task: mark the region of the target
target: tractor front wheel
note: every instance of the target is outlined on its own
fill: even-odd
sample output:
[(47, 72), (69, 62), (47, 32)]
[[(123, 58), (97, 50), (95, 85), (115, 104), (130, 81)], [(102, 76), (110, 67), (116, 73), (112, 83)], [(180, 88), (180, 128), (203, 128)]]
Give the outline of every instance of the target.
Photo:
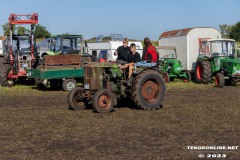
[(84, 96), (84, 89), (79, 87), (77, 87), (73, 89), (69, 92), (68, 97), (68, 103), (70, 108), (74, 110), (82, 110), (86, 108), (86, 104)]
[(188, 71), (186, 71), (186, 74), (187, 78), (185, 79), (187, 82), (191, 82), (191, 73)]
[(223, 88), (225, 84), (225, 82), (224, 75), (221, 73), (217, 73), (215, 77), (215, 83), (216, 87)]
[(115, 98), (114, 94), (110, 91), (106, 89), (101, 89), (97, 91), (94, 96), (93, 101), (93, 106), (96, 112), (100, 113), (104, 113), (111, 112), (113, 109), (115, 103), (113, 102), (115, 102)]
[(163, 102), (163, 98), (165, 93), (166, 88), (163, 77), (162, 76), (159, 72), (150, 70), (146, 70), (148, 71), (144, 71), (137, 76), (134, 81), (135, 82), (131, 89), (132, 97), (133, 100), (137, 106), (143, 109), (154, 109), (159, 108), (162, 102)]
[(163, 75), (165, 82), (165, 83), (169, 83), (170, 81), (170, 77), (168, 73), (166, 72), (164, 72)]

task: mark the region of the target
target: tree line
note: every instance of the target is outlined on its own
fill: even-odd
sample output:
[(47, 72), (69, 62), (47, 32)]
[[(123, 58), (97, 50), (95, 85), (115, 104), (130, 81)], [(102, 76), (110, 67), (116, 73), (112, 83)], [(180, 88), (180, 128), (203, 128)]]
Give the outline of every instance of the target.
[[(46, 29), (46, 27), (39, 24), (35, 25), (35, 27), (34, 34), (37, 39), (40, 39), (47, 38), (51, 37), (51, 33)], [(30, 30), (23, 26), (18, 26), (18, 27), (14, 25), (13, 26), (13, 34), (17, 34), (22, 35), (29, 34), (30, 32)], [(6, 23), (2, 25), (2, 29), (3, 29), (4, 36), (6, 36), (10, 34), (9, 26), (8, 23)]]
[[(235, 24), (229, 25), (227, 24), (223, 24), (219, 25), (219, 27), (221, 34), (223, 38), (229, 38), (237, 40), (235, 41), (240, 41), (240, 21)], [(51, 37), (51, 33), (48, 31), (46, 27), (39, 24), (38, 23), (35, 27), (34, 33), (36, 38), (39, 39), (47, 38)], [(22, 35), (27, 34), (31, 31), (30, 30), (22, 26), (18, 26), (17, 28), (14, 24), (13, 29), (13, 33), (16, 34)], [(3, 33), (4, 31), (4, 36), (6, 36), (10, 34), (8, 23), (6, 23), (2, 25)], [(92, 38), (94, 39), (90, 39), (90, 41), (96, 39)]]
[(221, 34), (223, 38), (227, 38), (234, 39), (237, 41), (240, 41), (240, 21), (235, 24), (231, 25), (225, 24), (219, 25)]

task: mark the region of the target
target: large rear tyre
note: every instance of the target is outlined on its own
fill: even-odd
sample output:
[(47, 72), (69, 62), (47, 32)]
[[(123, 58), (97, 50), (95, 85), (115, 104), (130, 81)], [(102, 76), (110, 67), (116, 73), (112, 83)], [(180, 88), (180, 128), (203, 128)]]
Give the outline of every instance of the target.
[(215, 77), (215, 83), (216, 87), (223, 88), (225, 84), (225, 82), (224, 75), (221, 73), (217, 73)]
[(7, 87), (12, 87), (14, 84), (13, 79), (9, 79), (8, 76), (8, 75), (11, 71), (11, 65), (9, 64), (3, 64), (3, 62), (0, 62), (1, 63), (0, 67), (1, 65), (0, 72), (0, 82), (2, 86)]
[(74, 110), (82, 110), (86, 108), (86, 105), (84, 95), (84, 89), (79, 87), (77, 87), (75, 88), (69, 92), (68, 97), (68, 103), (70, 108)]
[(68, 92), (75, 88), (76, 86), (77, 88), (77, 84), (76, 80), (72, 79), (67, 79), (63, 81), (62, 85), (62, 89), (67, 92)]
[(134, 81), (135, 81), (132, 88), (131, 87), (132, 98), (136, 105), (141, 108), (144, 109), (154, 109), (159, 108), (162, 103), (166, 88), (164, 80), (162, 76), (159, 72), (155, 71), (151, 71), (147, 70), (149, 71), (144, 71), (137, 76)]
[(106, 89), (101, 89), (97, 91), (94, 96), (93, 102), (93, 106), (96, 112), (101, 113), (107, 113), (112, 111), (115, 103), (115, 98), (114, 94), (110, 91), (109, 91)]
[(195, 82), (197, 83), (201, 83), (208, 84), (211, 80), (212, 76), (211, 65), (209, 61), (204, 61), (199, 59), (198, 61), (197, 59), (195, 70)]

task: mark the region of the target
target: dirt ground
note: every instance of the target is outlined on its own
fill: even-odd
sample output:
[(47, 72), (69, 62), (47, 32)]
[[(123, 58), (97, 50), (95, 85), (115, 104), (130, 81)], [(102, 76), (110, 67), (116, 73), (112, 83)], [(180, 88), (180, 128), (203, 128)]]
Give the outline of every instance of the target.
[(167, 89), (163, 108), (157, 110), (147, 111), (139, 110), (130, 106), (125, 103), (125, 106), (116, 108), (114, 112), (106, 114), (99, 114), (90, 109), (82, 111), (76, 111), (68, 110), (67, 97), (67, 93), (60, 91), (38, 91), (35, 87), (28, 86), (26, 91), (24, 87), (15, 87), (10, 89), (0, 88), (0, 159), (105, 159), (167, 159), (171, 160), (176, 159), (198, 159), (198, 155), (211, 153), (216, 154), (226, 154), (227, 159), (240, 159), (240, 148), (236, 151), (189, 151), (186, 146), (239, 146), (240, 138), (240, 86), (227, 86), (222, 89), (217, 88), (212, 85), (199, 85), (195, 84), (187, 85), (170, 84)]

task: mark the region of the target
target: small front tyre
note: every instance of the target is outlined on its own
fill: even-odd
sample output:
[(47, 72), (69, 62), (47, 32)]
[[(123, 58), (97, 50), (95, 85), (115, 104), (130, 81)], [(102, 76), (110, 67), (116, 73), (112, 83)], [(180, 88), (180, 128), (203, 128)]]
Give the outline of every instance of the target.
[(216, 87), (223, 88), (225, 84), (225, 82), (224, 75), (221, 73), (217, 73), (215, 77), (215, 83)]
[(114, 94), (110, 91), (109, 91), (106, 89), (101, 89), (97, 91), (94, 96), (93, 101), (93, 108), (94, 108), (96, 112), (101, 113), (107, 113), (112, 111), (115, 103), (113, 102), (115, 102), (115, 98)]
[(67, 92), (68, 92), (75, 88), (76, 86), (77, 88), (77, 84), (76, 80), (72, 79), (67, 79), (63, 81), (62, 85), (62, 89)]
[(68, 97), (68, 103), (70, 108), (74, 110), (82, 110), (86, 108), (86, 104), (84, 96), (84, 89), (79, 87), (77, 87), (75, 88), (69, 92)]

